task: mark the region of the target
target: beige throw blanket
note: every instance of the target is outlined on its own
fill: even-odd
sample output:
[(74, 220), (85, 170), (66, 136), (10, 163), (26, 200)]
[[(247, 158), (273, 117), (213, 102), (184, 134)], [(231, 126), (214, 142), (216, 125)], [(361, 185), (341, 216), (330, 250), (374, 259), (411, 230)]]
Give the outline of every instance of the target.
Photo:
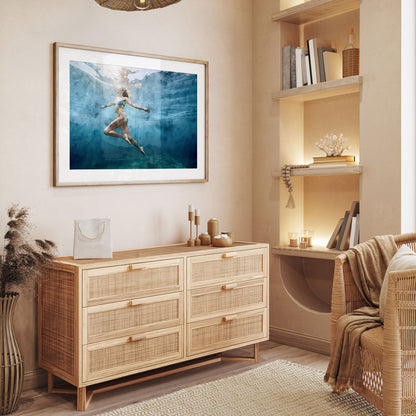
[(338, 320), (335, 344), (332, 349), (330, 360), (324, 380), (333, 387), (334, 392), (341, 393), (352, 387), (358, 390), (362, 385), (360, 344), (361, 334), (367, 330), (382, 325), (378, 312), (380, 290), (388, 264), (398, 249), (392, 235), (376, 237), (356, 246), (346, 252), (352, 275), (356, 286), (368, 306), (360, 308), (349, 314), (344, 315)]

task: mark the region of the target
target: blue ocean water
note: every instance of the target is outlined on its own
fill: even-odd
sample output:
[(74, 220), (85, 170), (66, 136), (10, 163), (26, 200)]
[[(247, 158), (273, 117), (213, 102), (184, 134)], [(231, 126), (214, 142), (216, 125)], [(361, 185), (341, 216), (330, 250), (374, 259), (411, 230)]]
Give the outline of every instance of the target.
[[(70, 169), (180, 169), (197, 167), (197, 75), (174, 72), (110, 66), (75, 61), (71, 61), (70, 68)], [(100, 107), (111, 102), (118, 96), (118, 89), (121, 85), (127, 87), (130, 93), (130, 100), (139, 106), (150, 109), (150, 114), (126, 105), (125, 111), (131, 136), (144, 148), (145, 156), (135, 147), (122, 139), (105, 135), (104, 128), (116, 118), (114, 105), (103, 109)]]

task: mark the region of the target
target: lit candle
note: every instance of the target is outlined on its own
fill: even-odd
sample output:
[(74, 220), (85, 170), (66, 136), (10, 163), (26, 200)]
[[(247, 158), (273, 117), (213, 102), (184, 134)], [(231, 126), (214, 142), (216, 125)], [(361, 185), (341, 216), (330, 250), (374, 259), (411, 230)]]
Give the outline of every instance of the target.
[(304, 249), (308, 247), (308, 238), (309, 237), (301, 236), (299, 247), (303, 249)]
[(289, 235), (289, 246), (292, 247), (298, 247), (298, 238), (297, 233), (293, 232), (290, 232)]

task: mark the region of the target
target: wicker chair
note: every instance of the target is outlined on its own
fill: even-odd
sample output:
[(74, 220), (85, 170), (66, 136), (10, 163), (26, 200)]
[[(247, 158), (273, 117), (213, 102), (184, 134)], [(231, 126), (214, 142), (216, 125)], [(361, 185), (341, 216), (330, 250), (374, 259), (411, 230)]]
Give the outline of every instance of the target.
[[(387, 416), (395, 416), (416, 415), (416, 269), (411, 271), (391, 272), (390, 277), (385, 312), (384, 325), (364, 332), (361, 339), (362, 377), (364, 386), (356, 391), (379, 409)], [(333, 347), (337, 321), (339, 317), (365, 305), (363, 300), (355, 286), (353, 281), (346, 254), (344, 253), (336, 257), (332, 294), (331, 317), (331, 351)], [(398, 247), (406, 245), (416, 252), (416, 233), (399, 235), (394, 237)]]

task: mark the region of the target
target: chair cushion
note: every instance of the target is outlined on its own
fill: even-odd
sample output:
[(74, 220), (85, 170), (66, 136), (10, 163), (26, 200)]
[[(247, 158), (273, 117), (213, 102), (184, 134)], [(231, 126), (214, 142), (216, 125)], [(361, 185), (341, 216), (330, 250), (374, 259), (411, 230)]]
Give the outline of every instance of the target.
[(399, 271), (412, 269), (416, 269), (416, 254), (409, 247), (405, 246), (400, 247), (396, 253), (391, 260), (386, 271), (382, 286), (380, 293), (379, 310), (380, 318), (384, 323), (384, 318), (385, 308), (387, 293), (387, 289), (389, 277), (389, 273), (393, 271)]

